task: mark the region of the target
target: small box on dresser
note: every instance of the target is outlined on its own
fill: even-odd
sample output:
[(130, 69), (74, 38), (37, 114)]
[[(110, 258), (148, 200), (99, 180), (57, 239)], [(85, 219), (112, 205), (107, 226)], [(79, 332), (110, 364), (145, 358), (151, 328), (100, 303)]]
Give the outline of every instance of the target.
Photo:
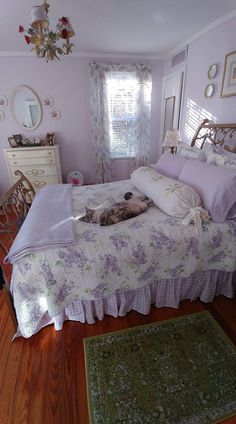
[(6, 149), (4, 151), (5, 158), (7, 165), (10, 178), (12, 185), (16, 182), (18, 178), (15, 174), (15, 170), (20, 170), (30, 181), (36, 191), (47, 185), (62, 183), (61, 161), (60, 156), (60, 150), (58, 144), (53, 146), (25, 147)]

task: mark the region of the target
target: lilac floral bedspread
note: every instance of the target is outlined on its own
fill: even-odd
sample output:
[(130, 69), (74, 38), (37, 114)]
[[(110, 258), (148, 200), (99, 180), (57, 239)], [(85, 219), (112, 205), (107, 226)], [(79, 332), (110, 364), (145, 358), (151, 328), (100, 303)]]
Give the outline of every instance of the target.
[(12, 290), (20, 331), (25, 337), (29, 337), (34, 331), (46, 311), (52, 317), (58, 314), (68, 305), (74, 301), (82, 299), (94, 300), (105, 297), (120, 289), (132, 290), (148, 285), (161, 279), (188, 277), (196, 271), (217, 270), (232, 272), (236, 270), (236, 222), (232, 220), (222, 224), (203, 224), (203, 232), (201, 236), (197, 236), (193, 225), (184, 226), (181, 219), (169, 217), (154, 205), (148, 211), (132, 219), (107, 227), (101, 227), (97, 224), (89, 224), (77, 220), (85, 213), (85, 205), (91, 206), (108, 205), (123, 199), (124, 193), (131, 190), (136, 195), (140, 194), (132, 185), (130, 181), (125, 181), (99, 185), (79, 187), (72, 190), (74, 218), (76, 222), (76, 245), (67, 247), (53, 247), (48, 250), (31, 254), (15, 262), (13, 267), (12, 282)]

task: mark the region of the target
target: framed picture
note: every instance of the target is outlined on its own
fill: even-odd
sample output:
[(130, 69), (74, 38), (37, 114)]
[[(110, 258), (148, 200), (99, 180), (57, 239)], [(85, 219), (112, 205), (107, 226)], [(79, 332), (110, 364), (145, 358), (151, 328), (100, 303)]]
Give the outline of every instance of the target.
[(46, 134), (45, 145), (48, 145), (53, 146), (55, 143), (55, 133), (48, 133)]
[(18, 134), (14, 135), (10, 136), (12, 137), (8, 137), (9, 145), (10, 143), (11, 147), (22, 147), (22, 136), (21, 134)]
[(224, 72), (222, 84), (221, 97), (224, 97), (236, 95), (236, 51), (227, 54), (225, 58)]
[(19, 146), (16, 141), (14, 137), (12, 136), (10, 137), (8, 137), (8, 139), (10, 146), (14, 148), (15, 147), (19, 147)]

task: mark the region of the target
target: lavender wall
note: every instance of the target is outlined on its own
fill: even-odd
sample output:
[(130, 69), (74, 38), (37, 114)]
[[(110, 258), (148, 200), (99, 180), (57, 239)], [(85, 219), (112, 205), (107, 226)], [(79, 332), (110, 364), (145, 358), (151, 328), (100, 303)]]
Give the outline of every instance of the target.
[[(69, 170), (78, 169), (85, 175), (85, 183), (91, 183), (95, 181), (95, 177), (93, 169), (92, 148), (90, 118), (88, 67), (88, 63), (96, 58), (82, 58), (66, 57), (57, 63), (47, 63), (34, 57), (0, 57), (1, 72), (0, 87), (0, 95), (4, 95), (10, 100), (11, 93), (17, 86), (23, 84), (29, 86), (37, 93), (41, 100), (47, 95), (51, 95), (54, 99), (54, 107), (60, 108), (61, 114), (60, 120), (55, 120), (50, 117), (50, 108), (43, 105), (43, 118), (39, 127), (33, 131), (25, 131), (18, 127), (12, 116), (9, 103), (4, 110), (5, 120), (0, 122), (0, 149), (9, 147), (7, 138), (11, 135), (19, 133), (34, 137), (44, 135), (48, 132), (56, 132), (56, 142), (61, 145), (62, 166), (64, 177)], [(149, 61), (153, 69), (153, 85), (151, 131), (151, 161), (157, 161), (157, 142), (160, 130), (160, 101), (162, 77), (162, 61)], [(114, 162), (113, 173), (113, 180), (119, 180), (129, 178), (130, 168), (130, 163), (124, 160)], [(0, 152), (0, 194), (9, 188), (10, 184), (2, 149)]]
[[(186, 141), (190, 141), (199, 123), (206, 117), (214, 120), (219, 123), (236, 122), (236, 96), (221, 98), (221, 90), (224, 68), (225, 54), (236, 50), (235, 38), (236, 18), (234, 18), (225, 23), (220, 25), (195, 41), (188, 46), (187, 70), (184, 97), (183, 110), (181, 122), (181, 133)], [(207, 74), (209, 66), (214, 63), (217, 63), (219, 68), (215, 79), (209, 80)], [(211, 98), (205, 98), (204, 93), (206, 85), (212, 81), (215, 85), (215, 92)], [(167, 69), (168, 64), (165, 64), (165, 69)]]

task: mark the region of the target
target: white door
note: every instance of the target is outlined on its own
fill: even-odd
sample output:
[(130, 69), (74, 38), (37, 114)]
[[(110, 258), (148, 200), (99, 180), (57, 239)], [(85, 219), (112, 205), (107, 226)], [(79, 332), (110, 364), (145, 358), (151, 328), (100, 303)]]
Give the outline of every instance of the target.
[(183, 85), (184, 71), (182, 70), (167, 76), (163, 78), (162, 101), (162, 110), (161, 133), (161, 145), (163, 141), (167, 130), (172, 129), (178, 129), (179, 127), (180, 116), (181, 104)]

